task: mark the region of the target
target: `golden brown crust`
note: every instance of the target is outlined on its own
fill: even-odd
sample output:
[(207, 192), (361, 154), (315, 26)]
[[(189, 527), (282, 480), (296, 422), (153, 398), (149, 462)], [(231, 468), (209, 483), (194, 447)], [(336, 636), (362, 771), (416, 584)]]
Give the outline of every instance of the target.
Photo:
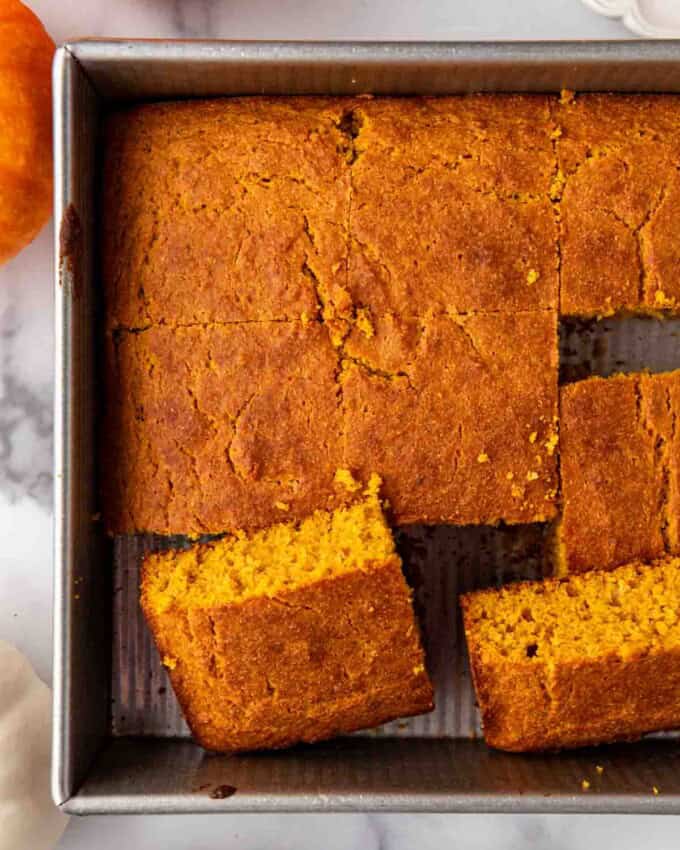
[(155, 323), (177, 324), (313, 318), (327, 299), (346, 309), (344, 294), (349, 194), (348, 140), (340, 126), (345, 104), (342, 99), (298, 98), (236, 98), (146, 105), (116, 112), (107, 122), (104, 175), (103, 264), (108, 327), (140, 328)]
[(115, 532), (149, 531), (188, 534), (261, 527), (285, 518), (298, 518), (331, 502), (335, 469), (349, 466), (365, 480), (376, 470), (383, 476), (397, 523), (422, 522), (490, 523), (541, 521), (554, 516), (556, 488), (557, 341), (553, 312), (402, 320), (390, 316), (378, 321), (370, 338), (357, 326), (337, 352), (322, 324), (259, 323), (191, 328), (156, 327), (137, 334), (123, 333), (110, 338), (109, 403), (106, 412), (107, 439), (103, 443), (108, 528)]
[(680, 310), (679, 255), (673, 227), (680, 211), (680, 175), (676, 167), (680, 145), (680, 98), (672, 96), (582, 95), (563, 103), (545, 96), (483, 95), (466, 97), (349, 99), (315, 98), (245, 98), (146, 105), (114, 113), (107, 124), (104, 187), (103, 265), (110, 327), (141, 327), (157, 321), (175, 323), (295, 318), (320, 312), (349, 316), (353, 306), (413, 315), (432, 308), (456, 312), (556, 308), (560, 259), (561, 311), (569, 315), (598, 315), (620, 311)]
[(195, 739), (208, 750), (231, 751), (284, 747), (302, 741), (311, 742), (373, 726), (397, 717), (429, 711), (432, 707), (432, 690), (425, 668), (409, 594), (396, 555), (386, 563), (287, 592), (274, 599), (260, 598), (215, 609), (185, 611), (177, 604), (159, 616), (149, 609), (142, 584), (142, 605), (161, 655), (171, 657), (170, 678)]
[(360, 128), (355, 144), (357, 158), (352, 167), (351, 244), (348, 288), (356, 306), (370, 308), (373, 313), (395, 312), (404, 316), (421, 315), (429, 310), (455, 312), (544, 309), (557, 307), (557, 230), (548, 191), (555, 168), (551, 134), (553, 125), (546, 96), (491, 96), (379, 99), (359, 102), (353, 111)]
[(581, 747), (606, 742), (634, 740), (649, 732), (673, 729), (680, 727), (680, 649), (647, 656), (643, 654), (624, 663), (614, 657), (561, 665), (552, 675), (545, 664), (521, 663), (481, 663), (473, 643), (470, 649), (470, 659), (477, 696), (482, 714), (485, 741), (491, 746), (499, 749), (522, 752)]
[[(477, 603), (481, 596), (486, 597), (486, 618), (493, 617), (494, 597), (515, 597), (517, 613), (532, 607), (525, 591), (540, 592), (544, 604), (559, 610), (559, 592), (570, 584), (596, 583), (599, 589), (608, 581), (614, 589), (620, 572), (622, 581), (635, 581), (635, 572), (641, 570), (650, 575), (653, 569), (677, 568), (677, 564), (661, 561), (651, 566), (637, 562), (608, 574), (596, 572), (567, 579), (509, 585), (499, 590), (486, 590), (461, 596), (461, 605), (472, 674), (482, 719), (485, 740), (491, 747), (520, 752), (578, 747), (607, 742), (637, 739), (647, 732), (680, 728), (680, 648), (637, 641), (637, 647), (597, 652), (585, 646), (589, 628), (589, 618), (598, 614), (586, 611), (580, 625), (572, 624), (584, 646), (582, 658), (574, 650), (572, 659), (541, 658), (545, 651), (540, 646), (535, 656), (520, 659), (504, 657), (482, 636)], [(669, 597), (668, 607), (677, 609), (678, 599)]]
[(106, 438), (102, 445), (107, 526), (116, 533), (150, 529), (159, 533), (198, 534), (229, 529), (262, 527), (281, 520), (299, 518), (328, 503), (336, 469), (342, 465), (340, 451), (341, 417), (335, 377), (339, 362), (325, 330), (320, 324), (265, 323), (191, 328), (153, 327), (139, 334), (123, 333), (109, 339), (108, 402), (105, 412)]
[(554, 516), (557, 483), (555, 463), (557, 398), (557, 347), (555, 314), (548, 312), (480, 315), (459, 318), (440, 316), (408, 321), (389, 316), (375, 323), (375, 333), (369, 339), (357, 328), (345, 344), (346, 359), (341, 379), (345, 419), (345, 463), (363, 476), (379, 469), (396, 523), (412, 522), (474, 524), (541, 521)]
[[(281, 386), (262, 395), (258, 432), (251, 429), (240, 474), (216, 458), (199, 473), (190, 454), (153, 445), (175, 440), (170, 394), (183, 373), (172, 368), (161, 378), (167, 392), (157, 434), (135, 424), (136, 444), (119, 447), (108, 486), (112, 529), (190, 532), (266, 524), (278, 518), (271, 504), (291, 501), (290, 492), (267, 486), (278, 477), (264, 451), (297, 452), (299, 462), (282, 463), (287, 480), (304, 479), (295, 511), (324, 506), (327, 488), (304, 463), (316, 463), (315, 446), (303, 462), (299, 434), (321, 434), (333, 463), (385, 474), (398, 521), (519, 522), (554, 516), (554, 462), (551, 454), (541, 471), (531, 464), (518, 430), (538, 419), (537, 441), (551, 416), (554, 342), (527, 338), (524, 322), (543, 328), (557, 307), (558, 259), (561, 255), (562, 312), (590, 314), (626, 310), (675, 310), (678, 257), (674, 228), (680, 213), (680, 174), (675, 167), (680, 141), (680, 99), (675, 97), (586, 95), (562, 103), (545, 96), (484, 96), (392, 99), (248, 98), (141, 106), (115, 114), (108, 125), (103, 255), (110, 328), (160, 325), (204, 327), (243, 322), (242, 353), (262, 346), (264, 320), (277, 319), (272, 360), (285, 370), (276, 339), (306, 331), (282, 327), (323, 320), (337, 354), (324, 349), (321, 380), (315, 385), (308, 362), (307, 402), (296, 396), (297, 407), (312, 406), (314, 423), (308, 429), (298, 416), (286, 437), (286, 408), (277, 408)], [(408, 388), (424, 337), (450, 353), (461, 348), (463, 334), (433, 331), (456, 323), (487, 339), (490, 355), (464, 354), (460, 361), (485, 378), (475, 384), (454, 365), (417, 366), (424, 389), (416, 406)], [(209, 398), (203, 412), (226, 432), (219, 403)], [(112, 392), (124, 398), (116, 381), (146, 387), (146, 379), (114, 373)], [(483, 368), (485, 359), (497, 364), (509, 359), (507, 382)], [(499, 464), (484, 446), (472, 457), (467, 439), (500, 446)], [(224, 372), (226, 396), (244, 396), (238, 377)], [(643, 494), (642, 519), (654, 513), (651, 484)], [(631, 530), (623, 530), (617, 563), (635, 554), (624, 543)], [(526, 365), (509, 356), (518, 339), (525, 345)], [(640, 551), (659, 554), (658, 540), (642, 540)], [(136, 414), (123, 403), (117, 416), (130, 424)], [(205, 519), (196, 505), (216, 499)], [(256, 385), (260, 373), (246, 369), (247, 380)], [(185, 424), (199, 416), (180, 407)], [(491, 463), (475, 465), (477, 455), (487, 455)], [(508, 344), (496, 352), (494, 334)], [(537, 404), (531, 412), (528, 398), (536, 390)], [(610, 556), (601, 552), (593, 559), (605, 564)], [(327, 377), (335, 355), (335, 381)], [(323, 482), (331, 464), (321, 462)]]
[(573, 572), (614, 566), (635, 558), (649, 559), (680, 551), (680, 431), (676, 422), (680, 408), (680, 371), (655, 375), (627, 375), (607, 379), (593, 378), (562, 387), (560, 436), (563, 509), (561, 533), (566, 569)]
[(668, 311), (677, 313), (680, 309), (680, 250), (676, 236), (676, 224), (680, 210), (680, 176), (677, 165), (680, 148), (680, 98), (675, 96), (581, 95), (554, 110), (561, 133), (556, 143), (560, 173), (558, 184), (561, 225), (561, 312), (570, 315), (599, 315), (622, 311)]

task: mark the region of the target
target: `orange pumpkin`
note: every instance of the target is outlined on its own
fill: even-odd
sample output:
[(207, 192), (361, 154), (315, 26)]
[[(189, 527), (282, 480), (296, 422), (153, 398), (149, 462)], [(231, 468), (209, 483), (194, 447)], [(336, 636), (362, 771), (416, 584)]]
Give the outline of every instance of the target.
[(49, 217), (52, 205), (51, 75), (51, 66), (54, 44), (35, 15), (18, 0), (0, 0), (0, 263), (10, 258), (35, 237)]

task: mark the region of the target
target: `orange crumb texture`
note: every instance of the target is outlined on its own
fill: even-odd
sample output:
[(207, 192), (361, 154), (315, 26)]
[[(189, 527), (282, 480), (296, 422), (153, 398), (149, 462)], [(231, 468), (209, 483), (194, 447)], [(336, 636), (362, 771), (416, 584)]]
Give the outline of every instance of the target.
[[(423, 713), (433, 708), (433, 696), (408, 589), (377, 492), (379, 479), (373, 478), (368, 488), (350, 503), (331, 512), (321, 510), (299, 523), (281, 523), (251, 535), (242, 532), (209, 544), (147, 556), (144, 563), (141, 593), (142, 607), (194, 738), (208, 750), (233, 751), (285, 747), (301, 741), (311, 742), (377, 725), (397, 717)], [(339, 477), (350, 483), (344, 471)]]
[(493, 747), (513, 751), (549, 750), (640, 738), (644, 733), (680, 727), (680, 558), (668, 557), (649, 564), (636, 561), (609, 571), (594, 571), (564, 579), (512, 584), (500, 589), (478, 591), (461, 597), (466, 637), (485, 739)]

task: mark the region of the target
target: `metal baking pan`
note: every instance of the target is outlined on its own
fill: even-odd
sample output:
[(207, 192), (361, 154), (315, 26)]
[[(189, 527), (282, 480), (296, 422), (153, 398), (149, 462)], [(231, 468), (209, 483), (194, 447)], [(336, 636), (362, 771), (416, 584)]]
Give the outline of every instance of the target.
[[(680, 92), (680, 42), (322, 44), (318, 43), (83, 41), (61, 47), (54, 64), (55, 131), (56, 299), (55, 520), (55, 619), (53, 796), (64, 811), (81, 814), (114, 812), (347, 811), (680, 812), (680, 740), (664, 735), (632, 745), (539, 756), (510, 755), (489, 750), (481, 740), (456, 609), (456, 595), (462, 589), (501, 581), (516, 575), (539, 576), (546, 530), (538, 526), (510, 529), (407, 528), (399, 531), (399, 543), (416, 598), (437, 693), (437, 712), (330, 743), (283, 752), (233, 757), (209, 756), (191, 742), (137, 606), (137, 571), (142, 553), (165, 542), (149, 536), (105, 538), (98, 517), (95, 436), (98, 406), (98, 334), (101, 288), (96, 263), (98, 133), (100, 120), (112, 102), (232, 94), (441, 94), (474, 91), (525, 91), (594, 90)], [(679, 321), (614, 320), (598, 323), (563, 323), (561, 345), (561, 379), (644, 366), (657, 370), (680, 367)]]

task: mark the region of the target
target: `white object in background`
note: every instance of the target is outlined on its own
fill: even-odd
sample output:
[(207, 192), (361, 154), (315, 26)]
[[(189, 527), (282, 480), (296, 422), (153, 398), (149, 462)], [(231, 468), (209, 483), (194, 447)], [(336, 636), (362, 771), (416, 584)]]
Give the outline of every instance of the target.
[(51, 692), (34, 671), (28, 660), (13, 645), (0, 640), (0, 850), (47, 850), (55, 845), (64, 830), (68, 819), (55, 806), (51, 798), (49, 781), (51, 740)]
[(680, 38), (680, 0), (581, 0), (585, 5), (600, 14), (610, 17), (621, 18), (624, 25), (635, 34), (649, 38)]

